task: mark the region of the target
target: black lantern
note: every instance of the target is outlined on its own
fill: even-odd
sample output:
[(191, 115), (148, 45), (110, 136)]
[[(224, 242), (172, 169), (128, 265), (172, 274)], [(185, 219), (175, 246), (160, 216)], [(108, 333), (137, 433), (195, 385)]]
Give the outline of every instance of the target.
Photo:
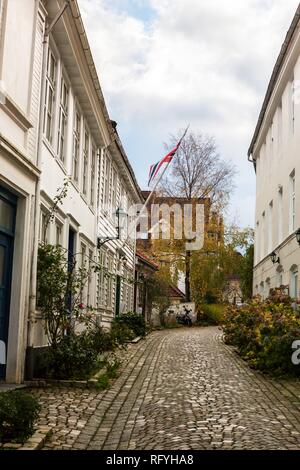
[(277, 255), (275, 251), (273, 251), (270, 256), (273, 264), (280, 263), (280, 259)]
[(121, 235), (121, 230), (125, 228), (127, 216), (127, 214), (122, 208), (118, 208), (115, 213), (116, 219), (116, 226), (117, 236), (109, 237), (98, 237), (98, 250), (104, 244), (109, 241), (114, 240), (119, 240)]
[(299, 245), (300, 245), (300, 227), (296, 232), (296, 238)]

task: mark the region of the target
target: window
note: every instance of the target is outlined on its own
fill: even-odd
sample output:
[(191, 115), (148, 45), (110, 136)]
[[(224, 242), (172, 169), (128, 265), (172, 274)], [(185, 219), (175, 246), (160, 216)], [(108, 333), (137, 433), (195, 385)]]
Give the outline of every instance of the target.
[(81, 119), (80, 115), (76, 109), (75, 114), (75, 118), (73, 136), (73, 161), (72, 174), (73, 178), (77, 183), (78, 181), (79, 158), (80, 146), (80, 135)]
[(92, 271), (93, 265), (92, 267), (93, 259), (93, 250), (90, 249), (89, 251), (88, 268), (88, 277), (87, 296), (87, 305), (90, 306), (91, 304), (91, 293), (92, 275)]
[(279, 245), (282, 241), (283, 237), (283, 189), (281, 185), (278, 192), (278, 243)]
[(110, 308), (112, 307), (113, 299), (113, 283), (114, 263), (114, 259), (113, 254), (109, 253), (107, 255), (107, 269), (108, 273), (107, 284), (107, 307)]
[(113, 215), (116, 211), (116, 202), (117, 184), (117, 174), (115, 168), (112, 168), (112, 172), (111, 191), (111, 212)]
[(46, 212), (42, 211), (41, 214), (40, 233), (40, 238), (41, 242), (45, 243), (45, 244), (49, 243), (49, 229), (50, 227), (48, 215), (47, 216)]
[(281, 265), (279, 267), (278, 265), (277, 272), (277, 286), (280, 287), (283, 285), (283, 269)]
[(68, 88), (63, 77), (62, 76), (61, 83), (60, 103), (59, 114), (58, 134), (57, 151), (59, 159), (63, 162), (65, 161), (66, 131), (67, 123), (67, 119), (68, 97)]
[(81, 274), (81, 278), (80, 295), (80, 301), (81, 303), (85, 300), (86, 296), (85, 276), (86, 262), (86, 245), (83, 243), (81, 243), (81, 269), (83, 270)]
[(98, 274), (98, 284), (97, 301), (98, 307), (103, 308), (112, 308), (114, 288), (114, 255), (106, 250), (101, 248), (99, 255), (99, 263), (101, 268)]
[(258, 220), (256, 224), (255, 241), (255, 253), (256, 265), (260, 260), (260, 225)]
[(87, 131), (88, 130), (85, 130), (84, 141), (83, 160), (83, 176), (82, 191), (84, 195), (87, 195), (88, 179), (88, 169), (89, 149), (89, 135)]
[(262, 298), (263, 300), (264, 298), (264, 282), (261, 282), (260, 287), (260, 295)]
[(107, 212), (109, 204), (109, 200), (110, 186), (109, 188), (110, 176), (111, 164), (110, 160), (106, 154), (106, 159), (104, 181), (104, 207)]
[(262, 214), (262, 218), (261, 235), (261, 259), (263, 259), (266, 253), (266, 245), (265, 241), (266, 235), (266, 220), (265, 212), (263, 212)]
[(99, 270), (98, 275), (97, 297), (97, 302), (98, 308), (103, 307), (105, 306), (106, 292), (106, 277), (105, 275), (106, 271), (105, 267), (106, 253), (105, 249), (101, 248), (99, 254), (99, 264), (101, 269)]
[(45, 136), (50, 143), (52, 143), (52, 137), (54, 114), (55, 85), (56, 65), (56, 61), (54, 55), (49, 47), (47, 60), (46, 81), (45, 99), (44, 110), (44, 116), (43, 131)]
[(269, 254), (272, 250), (273, 246), (273, 201), (271, 201), (269, 205), (268, 230), (268, 250)]
[(265, 298), (268, 298), (270, 294), (271, 285), (271, 281), (270, 278), (267, 278), (265, 284)]
[(55, 225), (55, 242), (56, 246), (61, 246), (62, 244), (62, 225), (57, 221)]
[(295, 174), (295, 170), (291, 173), (290, 178), (290, 232), (294, 231), (296, 227), (296, 197)]
[(298, 267), (295, 265), (291, 267), (290, 274), (290, 297), (294, 298), (295, 300), (298, 296)]
[(92, 147), (91, 166), (91, 180), (90, 185), (91, 183), (90, 190), (90, 203), (93, 208), (95, 201), (95, 182), (96, 162), (96, 151), (94, 146)]
[(278, 135), (277, 140), (277, 146), (279, 151), (281, 150), (282, 142), (282, 104), (281, 102), (278, 108), (278, 116), (277, 131)]
[(132, 285), (133, 275), (131, 270), (127, 268), (124, 267), (123, 276), (123, 280), (122, 284), (123, 284), (122, 294), (122, 299), (124, 306), (126, 312), (130, 311), (132, 307), (132, 291), (133, 287)]

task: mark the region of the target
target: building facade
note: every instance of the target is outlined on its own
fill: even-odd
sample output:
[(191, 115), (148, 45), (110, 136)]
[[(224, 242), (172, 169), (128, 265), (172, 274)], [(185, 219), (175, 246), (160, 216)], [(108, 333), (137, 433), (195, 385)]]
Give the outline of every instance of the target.
[(263, 299), (268, 296), (270, 288), (288, 285), (291, 298), (299, 298), (299, 282), (298, 271), (300, 263), (300, 248), (297, 242), (296, 233), (300, 225), (300, 187), (298, 183), (300, 176), (299, 143), (300, 135), (300, 102), (299, 98), (300, 70), (300, 37), (299, 22), (300, 8), (298, 8), (274, 68), (253, 138), (248, 153), (249, 160), (253, 162), (256, 173), (256, 197), (254, 287), (254, 294), (259, 294)]
[[(82, 304), (93, 308), (100, 324), (108, 328), (114, 315), (134, 309), (135, 239), (126, 237), (127, 216), (122, 239), (117, 239), (116, 214), (117, 208), (126, 213), (131, 205), (141, 203), (141, 194), (133, 172), (116, 130), (116, 123), (110, 120), (76, 0), (21, 0), (0, 0), (0, 273), (0, 353), (5, 346), (5, 353), (0, 366), (0, 378), (10, 382), (21, 382), (24, 376), (25, 356), (47, 343), (36, 301), (36, 270), (38, 246), (42, 242), (60, 245), (66, 249), (69, 256), (75, 257), (77, 264), (99, 263), (103, 269), (90, 276), (82, 295)], [(59, 190), (67, 183), (67, 193), (49, 224), (47, 219)]]

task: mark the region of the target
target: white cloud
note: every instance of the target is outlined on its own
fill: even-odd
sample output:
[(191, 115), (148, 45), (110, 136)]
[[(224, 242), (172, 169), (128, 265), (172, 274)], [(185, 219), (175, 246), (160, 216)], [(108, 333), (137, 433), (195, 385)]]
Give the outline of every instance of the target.
[(254, 171), (247, 162), (246, 155), (270, 74), (286, 32), (298, 4), (297, 0), (226, 0), (112, 0), (79, 0), (88, 35), (111, 117), (118, 121), (120, 133), (141, 184), (145, 184), (147, 175), (147, 165), (161, 158), (162, 142), (167, 139), (169, 132), (175, 132), (189, 123), (194, 131), (215, 134), (222, 155), (233, 160), (240, 172), (232, 210), (239, 209), (242, 224), (254, 223), (248, 206), (251, 199), (254, 213)]

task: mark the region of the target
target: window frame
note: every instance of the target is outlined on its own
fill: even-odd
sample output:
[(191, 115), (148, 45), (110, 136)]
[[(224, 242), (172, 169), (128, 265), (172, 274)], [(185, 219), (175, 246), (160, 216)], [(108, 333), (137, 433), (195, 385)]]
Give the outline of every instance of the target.
[(89, 163), (90, 143), (90, 133), (87, 127), (85, 125), (84, 129), (83, 144), (83, 150), (82, 154), (83, 158), (82, 175), (82, 193), (86, 198), (88, 194), (88, 167)]
[[(79, 179), (80, 154), (81, 140), (81, 132), (82, 116), (76, 104), (75, 104), (74, 108), (73, 131), (73, 138), (72, 161), (72, 178), (78, 185)], [(78, 123), (78, 128), (76, 127)]]
[[(43, 135), (52, 147), (53, 144), (54, 127), (55, 117), (55, 109), (56, 93), (58, 62), (57, 58), (51, 46), (49, 46), (48, 49), (46, 70), (46, 74), (45, 81), (46, 79), (45, 91), (44, 104), (43, 127)], [(50, 61), (53, 57), (53, 75), (51, 72), (51, 66)], [(49, 106), (49, 94), (51, 90), (52, 95), (51, 100), (51, 106)]]
[[(65, 163), (66, 153), (67, 134), (68, 116), (69, 87), (66, 79), (63, 72), (61, 76), (60, 89), (59, 111), (58, 118), (57, 141), (57, 153), (59, 160), (63, 163)], [(63, 96), (64, 98), (62, 102)]]

